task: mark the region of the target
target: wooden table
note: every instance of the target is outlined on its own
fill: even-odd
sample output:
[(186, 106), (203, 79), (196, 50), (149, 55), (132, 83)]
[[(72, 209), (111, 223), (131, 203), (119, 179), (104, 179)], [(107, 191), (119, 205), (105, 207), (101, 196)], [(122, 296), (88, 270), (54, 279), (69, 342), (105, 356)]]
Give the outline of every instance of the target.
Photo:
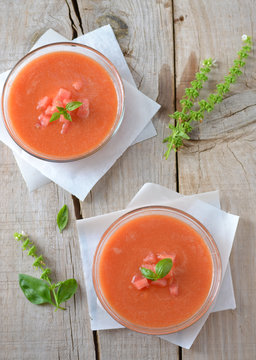
[[(176, 155), (173, 153), (168, 161), (163, 159), (164, 147), (161, 140), (167, 135), (168, 114), (177, 107), (185, 86), (192, 80), (200, 62), (205, 58), (211, 56), (217, 59), (219, 63), (206, 90), (213, 90), (216, 82), (223, 78), (241, 45), (241, 35), (245, 33), (253, 36), (256, 30), (255, 0), (182, 0), (121, 0), (117, 1), (69, 0), (34, 1), (30, 0), (0, 0), (0, 68), (1, 72), (13, 66), (49, 27), (70, 39), (109, 23), (113, 28), (139, 89), (163, 106), (153, 120), (159, 136), (130, 147), (106, 175), (95, 186), (85, 200), (81, 202), (53, 183), (29, 193), (11, 152), (5, 145), (0, 144), (0, 225), (1, 229), (0, 274), (0, 359), (50, 359), (151, 360), (177, 359), (190, 360), (231, 359), (252, 360), (256, 358), (256, 314), (255, 310), (256, 286), (255, 268), (256, 202), (256, 115), (255, 100), (256, 68), (252, 55), (248, 61), (244, 74), (233, 88), (227, 100), (203, 123), (191, 142)], [(185, 194), (189, 194), (220, 189), (222, 208), (241, 217), (230, 260), (237, 303), (237, 310), (212, 314), (190, 350), (185, 350), (155, 337), (137, 334), (127, 330), (91, 331), (75, 220), (101, 214), (123, 208), (145, 182), (155, 182)], [(57, 279), (75, 277), (79, 283), (79, 288), (75, 296), (67, 305), (67, 311), (54, 312), (50, 306), (37, 307), (27, 301), (19, 288), (17, 277), (19, 272), (35, 275), (31, 265), (31, 259), (21, 252), (21, 247), (13, 240), (12, 233), (21, 229), (28, 232), (45, 256)], [(67, 230), (61, 236), (56, 229), (56, 214), (65, 202), (69, 206), (71, 219)]]

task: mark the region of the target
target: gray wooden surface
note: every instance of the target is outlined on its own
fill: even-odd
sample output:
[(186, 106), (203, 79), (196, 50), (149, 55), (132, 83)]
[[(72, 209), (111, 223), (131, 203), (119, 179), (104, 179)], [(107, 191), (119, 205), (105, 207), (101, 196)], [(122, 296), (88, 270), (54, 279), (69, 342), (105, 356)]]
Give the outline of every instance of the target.
[[(255, 270), (255, 246), (256, 180), (255, 97), (256, 73), (255, 61), (250, 57), (244, 73), (228, 98), (192, 135), (194, 140), (167, 161), (163, 160), (164, 147), (161, 140), (167, 134), (168, 114), (175, 109), (186, 85), (192, 80), (200, 62), (206, 57), (213, 56), (219, 64), (206, 90), (214, 89), (216, 80), (221, 81), (241, 44), (241, 34), (246, 33), (253, 36), (255, 31), (255, 1), (243, 0), (197, 0), (193, 1), (143, 0), (98, 1), (88, 0), (36, 0), (0, 0), (0, 71), (8, 70), (21, 57), (49, 27), (70, 39), (106, 24), (111, 23), (139, 89), (163, 106), (153, 120), (159, 136), (130, 147), (110, 170), (96, 185), (84, 201), (80, 202), (55, 184), (51, 183), (29, 194), (11, 151), (0, 143), (0, 320), (0, 359), (68, 359), (105, 360), (230, 359), (256, 359)], [(126, 330), (102, 331), (91, 333), (75, 219), (97, 215), (124, 207), (145, 182), (155, 182), (185, 194), (189, 194), (219, 189), (223, 208), (241, 217), (231, 257), (231, 266), (237, 303), (237, 310), (212, 314), (190, 350), (184, 350), (152, 336), (146, 336)], [(55, 313), (49, 306), (35, 307), (25, 299), (18, 286), (17, 278), (18, 272), (36, 274), (31, 265), (31, 259), (21, 252), (20, 246), (12, 238), (13, 232), (21, 229), (28, 232), (45, 256), (57, 279), (74, 276), (79, 282), (78, 292), (68, 304), (68, 311)], [(68, 228), (62, 235), (57, 232), (55, 220), (58, 210), (65, 203), (69, 206), (71, 217)]]

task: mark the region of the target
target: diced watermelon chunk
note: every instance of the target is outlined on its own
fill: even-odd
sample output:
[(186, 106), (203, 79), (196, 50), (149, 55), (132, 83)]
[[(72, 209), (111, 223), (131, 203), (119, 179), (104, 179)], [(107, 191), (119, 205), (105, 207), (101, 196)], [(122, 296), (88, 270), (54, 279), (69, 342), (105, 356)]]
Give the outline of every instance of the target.
[(166, 279), (172, 279), (173, 277), (173, 275), (172, 268), (169, 273), (163, 278)]
[(85, 98), (81, 100), (78, 100), (82, 102), (82, 105), (78, 108), (76, 114), (77, 112), (77, 116), (78, 116), (85, 119), (86, 118), (89, 116), (89, 100), (86, 98)]
[(155, 255), (154, 253), (150, 251), (148, 254), (143, 260), (144, 263), (148, 263), (151, 264), (156, 263), (157, 260)]
[(65, 123), (70, 121), (66, 119), (65, 119), (63, 115), (60, 115), (59, 121)]
[(57, 96), (59, 99), (59, 100), (63, 101), (65, 99), (71, 99), (71, 92), (65, 89), (61, 88), (60, 88), (57, 94)]
[(135, 275), (134, 275), (131, 281), (132, 284), (136, 289), (140, 290), (144, 288), (148, 288), (149, 286), (149, 280), (143, 277), (141, 276), (143, 275), (137, 274)]
[(172, 296), (177, 296), (178, 294), (178, 285), (176, 281), (172, 281), (170, 285), (169, 286), (169, 291)]
[(62, 103), (63, 101), (63, 106), (66, 107), (66, 105), (72, 100), (70, 99), (63, 99)]
[(78, 81), (75, 81), (72, 85), (74, 89), (78, 91), (82, 88), (83, 84), (84, 83), (80, 80), (76, 80)]
[(51, 116), (46, 115), (42, 113), (41, 113), (38, 118), (39, 122), (40, 122), (41, 126), (45, 127), (48, 126)]
[(155, 272), (155, 264), (142, 264), (141, 267), (148, 269), (154, 272)]
[(50, 115), (50, 116), (55, 112), (57, 112), (57, 110), (56, 106), (53, 106), (49, 105), (46, 109), (45, 111), (45, 115)]
[(43, 98), (39, 100), (37, 107), (37, 109), (41, 110), (45, 110), (46, 109), (49, 104), (50, 106), (51, 100), (48, 96), (44, 96)]
[(56, 106), (63, 107), (63, 103), (61, 99), (57, 96), (53, 99), (52, 105), (56, 107)]
[(68, 129), (71, 124), (70, 121), (66, 120), (68, 122), (64, 122), (62, 126), (61, 133), (61, 134), (65, 134), (66, 133)]
[(159, 279), (151, 282), (151, 285), (162, 287), (166, 287), (167, 285), (167, 280), (163, 278), (161, 279)]
[(176, 254), (172, 253), (173, 252), (168, 253), (164, 251), (164, 252), (159, 253), (156, 255), (158, 260), (160, 261), (161, 260), (167, 258), (171, 258), (173, 262), (173, 264), (174, 264), (176, 256)]
[(61, 88), (60, 87), (57, 94), (53, 100), (53, 104), (52, 105), (61, 107), (65, 107), (67, 103), (71, 101), (71, 92), (65, 89)]

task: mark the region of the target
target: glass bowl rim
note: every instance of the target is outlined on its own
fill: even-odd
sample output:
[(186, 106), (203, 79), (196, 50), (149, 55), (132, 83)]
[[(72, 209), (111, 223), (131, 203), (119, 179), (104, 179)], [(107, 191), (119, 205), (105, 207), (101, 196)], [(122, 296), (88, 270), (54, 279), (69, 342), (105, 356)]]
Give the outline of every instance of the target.
[[(104, 55), (99, 51), (89, 46), (79, 43), (68, 41), (64, 41), (60, 42), (56, 42), (44, 45), (30, 51), (18, 60), (12, 68), (6, 78), (3, 87), (1, 99), (2, 113), (5, 127), (12, 140), (24, 151), (35, 158), (49, 162), (64, 163), (72, 162), (86, 158), (92, 155), (105, 146), (116, 133), (120, 126), (124, 117), (125, 103), (125, 93), (123, 81), (115, 65)], [(115, 84), (115, 88), (117, 97), (117, 101), (121, 101), (120, 114), (118, 114), (118, 104), (117, 107), (117, 113), (115, 121), (110, 133), (108, 135), (97, 147), (86, 153), (80, 154), (79, 156), (65, 157), (63, 158), (55, 156), (50, 156), (42, 153), (38, 153), (31, 148), (23, 142), (9, 124), (10, 120), (7, 120), (8, 116), (7, 109), (5, 105), (5, 101), (8, 83), (11, 77), (16, 70), (19, 74), (19, 66), (23, 64), (28, 59), (42, 50), (53, 47), (57, 47), (58, 46), (66, 46), (83, 48), (94, 53), (106, 63), (113, 72), (115, 74), (119, 88), (120, 94), (121, 94), (120, 99)], [(114, 80), (108, 69), (107, 69), (95, 59), (86, 54), (83, 55), (89, 57), (98, 63), (109, 75), (114, 84)], [(30, 61), (32, 61), (41, 56), (47, 55), (47, 53), (38, 56)], [(51, 53), (69, 50), (61, 50), (52, 51)]]
[[(182, 210), (170, 206), (160, 205), (151, 205), (147, 206), (143, 206), (128, 211), (116, 219), (104, 232), (96, 248), (93, 260), (92, 273), (93, 286), (98, 299), (103, 307), (111, 317), (125, 327), (129, 329), (140, 333), (154, 335), (165, 335), (177, 332), (189, 327), (199, 320), (209, 309), (214, 302), (219, 292), (222, 278), (222, 266), (220, 253), (217, 245), (214, 239), (208, 230), (201, 222), (191, 215)], [(111, 233), (123, 225), (125, 220), (130, 217), (132, 219), (136, 218), (136, 214), (141, 214), (141, 216), (146, 216), (150, 214), (143, 214), (143, 211), (150, 211), (154, 210), (167, 211), (177, 214), (180, 216), (188, 219), (194, 223), (207, 235), (207, 243), (201, 234), (199, 234), (203, 239), (211, 255), (213, 267), (212, 283), (207, 296), (203, 304), (194, 315), (177, 325), (173, 325), (160, 328), (158, 327), (148, 327), (135, 324), (122, 317), (116, 312), (113, 310), (104, 297), (99, 285), (99, 280), (97, 277), (97, 267), (96, 267), (100, 260), (100, 254)], [(209, 247), (208, 240), (214, 251), (213, 253)], [(188, 225), (196, 231), (196, 229), (189, 224), (185, 223)], [(178, 218), (181, 221), (185, 222), (185, 221)]]

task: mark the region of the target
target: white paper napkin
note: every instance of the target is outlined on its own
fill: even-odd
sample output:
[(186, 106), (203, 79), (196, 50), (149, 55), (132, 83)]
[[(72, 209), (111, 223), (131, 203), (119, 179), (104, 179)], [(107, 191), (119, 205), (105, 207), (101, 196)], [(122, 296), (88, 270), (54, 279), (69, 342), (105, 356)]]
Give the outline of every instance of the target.
[(232, 215), (220, 210), (220, 204), (218, 191), (188, 196), (184, 196), (159, 185), (146, 183), (128, 205), (126, 209), (99, 216), (81, 220), (77, 220), (77, 225), (79, 237), (88, 302), (92, 330), (100, 330), (118, 328), (123, 327), (109, 316), (100, 304), (95, 293), (92, 280), (92, 269), (93, 257), (98, 243), (105, 230), (119, 217), (128, 211), (135, 208), (148, 205), (165, 205), (172, 206), (187, 212), (199, 220), (207, 228), (214, 238), (221, 254), (222, 264), (222, 284), (217, 299), (206, 314), (195, 324), (184, 330), (173, 334), (161, 336), (160, 337), (172, 343), (183, 347), (189, 349), (194, 341), (210, 313), (223, 310), (232, 309), (236, 307), (230, 268), (228, 261), (234, 238), (238, 222), (238, 216)]
[[(74, 40), (77, 43), (81, 43), (92, 47), (101, 52), (113, 62), (120, 74), (123, 80), (125, 89), (125, 107), (126, 109), (123, 121), (117, 133), (109, 142), (106, 146), (91, 157), (71, 163), (61, 164), (47, 162), (35, 158), (20, 149), (11, 138), (5, 128), (2, 116), (0, 112), (0, 140), (10, 147), (14, 152), (19, 167), (29, 189), (31, 191), (47, 183), (51, 180), (79, 198), (82, 201), (91, 189), (96, 183), (109, 169), (130, 145), (149, 138), (157, 134), (151, 120), (160, 107), (157, 103), (148, 98), (136, 89), (135, 83), (121, 50), (110, 25), (106, 25)], [(68, 41), (63, 36), (50, 29), (40, 38), (31, 50), (46, 44), (62, 41)], [(2, 93), (2, 88), (9, 71), (0, 75), (0, 90)]]

